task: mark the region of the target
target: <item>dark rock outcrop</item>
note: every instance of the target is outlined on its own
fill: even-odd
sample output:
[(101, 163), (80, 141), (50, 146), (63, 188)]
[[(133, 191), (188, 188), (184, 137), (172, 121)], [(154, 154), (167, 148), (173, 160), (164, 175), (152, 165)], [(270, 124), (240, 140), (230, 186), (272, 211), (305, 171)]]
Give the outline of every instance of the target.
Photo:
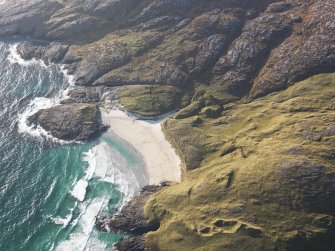
[(159, 191), (168, 184), (164, 184), (160, 186), (147, 186), (142, 189), (140, 195), (136, 196), (129, 201), (121, 210), (121, 211), (112, 217), (105, 216), (101, 216), (97, 217), (96, 225), (100, 230), (104, 231), (119, 232), (119, 231), (129, 233), (133, 235), (141, 235), (150, 231), (158, 230), (159, 226), (159, 222), (151, 222), (145, 214), (144, 211), (144, 207), (146, 203), (150, 196)]
[(142, 1), (131, 0), (111, 1), (87, 0), (61, 1), (50, 0), (19, 0), (14, 3), (1, 5), (0, 12), (0, 37), (13, 35), (28, 36), (36, 39), (65, 41), (72, 43), (82, 43), (85, 41), (94, 40), (101, 37), (113, 28), (128, 22), (124, 17), (129, 15), (129, 9), (137, 7)]
[(136, 196), (129, 201), (121, 210), (121, 211), (113, 216), (98, 216), (96, 219), (96, 226), (99, 230), (103, 231), (114, 232), (121, 232), (125, 233), (130, 234), (122, 240), (115, 244), (115, 248), (119, 251), (139, 251), (146, 250), (143, 235), (148, 232), (157, 230), (161, 224), (156, 221), (150, 221), (144, 212), (144, 207), (151, 196), (158, 192), (165, 187), (170, 186), (170, 182), (162, 182), (159, 186), (153, 185), (145, 186), (141, 191), (140, 195)]
[[(303, 22), (296, 26), (291, 36), (284, 40), (277, 48), (273, 49), (265, 65), (255, 80), (250, 94), (255, 97), (264, 95), (277, 90), (285, 89), (289, 85), (319, 73), (335, 71), (335, 23), (334, 19), (335, 1), (314, 1), (309, 5), (306, 3), (300, 7), (297, 3), (294, 4), (298, 11), (305, 11), (306, 13), (303, 18)], [(303, 8), (301, 7), (305, 5), (309, 6)]]
[[(282, 1), (271, 0), (239, 1), (196, 1), (164, 0), (154, 2), (143, 0), (125, 0), (104, 2), (91, 0), (67, 2), (34, 0), (19, 4), (6, 6), (0, 19), (1, 35), (28, 34), (32, 37), (52, 40), (57, 39), (62, 43), (36, 46), (31, 45), (19, 46), (19, 52), (26, 58), (39, 58), (46, 62), (62, 62), (70, 73), (74, 74), (76, 84), (85, 86), (98, 85), (113, 86), (141, 84), (150, 85), (170, 85), (189, 90), (198, 81), (204, 81), (218, 90), (239, 96), (249, 95), (254, 98), (268, 93), (286, 88), (295, 82), (318, 73), (335, 71), (335, 52), (334, 43), (335, 31), (333, 17), (335, 3), (331, 0), (300, 1), (296, 0)], [(35, 13), (38, 8), (46, 9), (42, 16)], [(80, 45), (66, 45), (76, 40), (81, 40)]]
[(127, 238), (115, 244), (115, 246), (116, 250), (121, 251), (142, 251), (146, 250), (144, 240), (142, 237), (129, 237), (131, 238)]
[[(178, 100), (178, 107), (170, 106), (166, 110), (179, 109), (174, 119), (167, 120), (163, 126), (172, 142), (180, 152), (190, 174), (181, 184), (162, 191), (147, 205), (152, 221), (148, 219), (143, 209), (150, 196), (158, 191), (160, 187), (147, 187), (114, 217), (98, 217), (96, 226), (103, 231), (122, 231), (136, 236), (124, 240), (115, 246), (120, 250), (144, 250), (144, 242), (141, 235), (149, 231), (156, 231), (147, 236), (145, 245), (153, 247), (172, 247), (183, 250), (198, 248), (218, 250), (237, 248), (243, 250), (333, 250), (334, 222), (334, 123), (333, 76), (313, 79), (293, 86), (296, 82), (319, 73), (335, 72), (335, 0), (249, 0), (120, 0), (110, 1), (88, 0), (59, 1), (51, 0), (21, 0), (0, 9), (0, 37), (15, 35), (28, 36), (40, 42), (20, 44), (18, 51), (24, 59), (41, 59), (47, 64), (51, 62), (60, 63), (71, 73), (78, 88), (69, 91), (69, 97), (62, 105), (39, 112), (30, 118), (30, 123), (48, 130), (53, 136), (63, 139), (87, 140), (95, 136), (105, 129), (99, 118), (99, 111), (95, 104), (100, 102), (105, 88), (126, 85), (141, 85), (144, 89), (153, 85), (164, 85), (179, 90), (170, 94), (168, 100)], [(139, 92), (127, 92), (140, 97), (133, 102), (139, 107), (157, 107), (167, 99), (141, 99)], [(287, 88), (284, 92), (263, 97), (267, 94)], [(240, 98), (244, 98), (236, 104), (226, 104)]]
[(63, 59), (69, 47), (69, 45), (65, 45), (58, 43), (53, 43), (45, 45), (35, 45), (31, 43), (22, 43), (18, 45), (17, 50), (21, 57), (26, 60), (30, 60), (36, 58), (36, 59), (40, 59), (47, 65), (52, 62), (53, 63), (60, 63)]
[(41, 110), (34, 115), (28, 118), (30, 125), (40, 126), (47, 131), (53, 136), (60, 139), (65, 140), (73, 140), (82, 141), (91, 139), (97, 136), (108, 128), (102, 124), (101, 121), (99, 109), (95, 104), (85, 104), (77, 103), (75, 104), (68, 104), (60, 105), (47, 109)]
[(61, 101), (62, 104), (77, 103), (90, 103), (94, 104), (100, 102), (107, 88), (103, 87), (77, 87), (67, 91), (67, 97), (66, 99)]
[(243, 95), (247, 94), (251, 87), (252, 79), (255, 77), (267, 58), (272, 48), (281, 43), (291, 32), (295, 23), (300, 20), (298, 16), (291, 13), (279, 13), (273, 14), (271, 13), (257, 18), (247, 23), (244, 27), (242, 33), (234, 43), (225, 56), (220, 59), (214, 68), (214, 72), (216, 76), (213, 81), (217, 85), (236, 95)]

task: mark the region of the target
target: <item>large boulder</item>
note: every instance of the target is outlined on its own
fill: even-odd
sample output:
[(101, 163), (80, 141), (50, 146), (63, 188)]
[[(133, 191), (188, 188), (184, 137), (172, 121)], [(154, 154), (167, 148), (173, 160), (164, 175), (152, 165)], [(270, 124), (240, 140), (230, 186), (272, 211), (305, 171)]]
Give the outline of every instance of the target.
[(52, 136), (62, 140), (73, 140), (80, 141), (89, 140), (94, 138), (107, 129), (107, 126), (103, 125), (101, 121), (100, 112), (98, 107), (94, 104), (89, 104), (77, 103), (75, 104), (68, 104), (60, 105), (53, 107), (49, 109), (45, 109), (41, 110), (32, 116), (28, 120), (30, 125), (41, 126), (45, 130), (49, 132)]

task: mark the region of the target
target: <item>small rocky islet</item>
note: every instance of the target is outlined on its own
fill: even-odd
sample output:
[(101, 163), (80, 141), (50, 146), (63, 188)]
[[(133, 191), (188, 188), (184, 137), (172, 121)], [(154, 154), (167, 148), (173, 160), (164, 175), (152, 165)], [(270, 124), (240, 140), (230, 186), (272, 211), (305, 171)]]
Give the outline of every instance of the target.
[[(149, 117), (176, 110), (176, 115), (166, 120), (162, 125), (167, 137), (177, 150), (183, 162), (184, 176), (181, 183), (153, 189), (147, 188), (116, 216), (101, 218), (96, 223), (101, 227), (108, 222), (110, 230), (130, 232), (136, 236), (117, 244), (119, 250), (276, 250), (284, 251), (333, 250), (335, 229), (335, 131), (334, 101), (335, 93), (335, 2), (331, 0), (289, 0), (285, 1), (267, 0), (244, 1), (216, 0), (161, 0), (157, 1), (137, 0), (102, 1), (87, 0), (61, 1), (26, 0), (3, 6), (0, 11), (0, 37), (17, 36), (31, 39), (18, 45), (18, 53), (25, 59), (38, 58), (48, 64), (53, 63), (62, 64), (73, 77), (77, 87), (71, 91), (70, 98), (61, 105), (41, 111), (29, 119), (30, 123), (41, 126), (54, 136), (63, 139), (84, 140), (94, 138), (106, 129), (99, 116), (99, 104), (105, 91), (111, 88), (123, 106), (130, 111)], [(133, 229), (153, 221), (155, 226), (139, 233)]]
[(76, 104), (68, 104), (58, 105), (48, 109), (42, 109), (35, 114), (28, 118), (28, 126), (40, 126), (48, 132), (54, 137), (62, 140), (73, 141), (71, 140), (82, 141), (93, 139), (109, 128), (102, 124), (100, 112), (98, 106), (94, 104), (74, 103)]

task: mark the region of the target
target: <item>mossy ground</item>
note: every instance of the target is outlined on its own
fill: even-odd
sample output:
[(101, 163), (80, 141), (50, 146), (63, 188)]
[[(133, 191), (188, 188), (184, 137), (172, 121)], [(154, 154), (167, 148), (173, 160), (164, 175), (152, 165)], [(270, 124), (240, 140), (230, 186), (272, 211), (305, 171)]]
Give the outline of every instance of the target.
[(134, 56), (138, 55), (144, 51), (152, 47), (155, 42), (161, 40), (162, 35), (156, 32), (152, 32), (150, 31), (137, 33), (127, 30), (122, 31), (124, 32), (118, 32), (109, 34), (98, 40), (94, 42), (74, 47), (75, 55), (78, 57), (86, 58), (85, 57), (93, 52), (95, 47), (109, 47), (114, 48), (116, 54), (119, 51), (126, 51), (129, 55)]
[[(146, 245), (154, 250), (295, 250), (331, 250), (334, 246), (335, 224), (335, 108), (334, 100), (335, 94), (335, 74), (322, 74), (296, 84), (286, 90), (249, 102), (244, 100), (223, 106), (222, 116), (215, 119), (207, 118), (200, 114), (184, 119), (169, 119), (164, 125), (167, 136), (175, 146), (190, 170), (199, 165), (197, 169), (187, 172), (182, 182), (165, 189), (150, 200), (146, 208), (146, 213), (151, 219), (155, 218), (161, 221), (160, 230), (147, 234)], [(194, 120), (202, 120), (194, 127)]]
[(145, 117), (155, 117), (172, 111), (177, 108), (181, 101), (182, 91), (176, 87), (168, 86), (157, 86), (144, 85), (140, 86), (125, 86), (118, 89), (117, 94), (119, 97), (120, 104), (124, 106), (128, 111), (138, 114)]
[(90, 104), (84, 104), (76, 110), (76, 116), (77, 116), (79, 121), (80, 121), (84, 124), (92, 124), (95, 120), (99, 112), (98, 108), (96, 105)]

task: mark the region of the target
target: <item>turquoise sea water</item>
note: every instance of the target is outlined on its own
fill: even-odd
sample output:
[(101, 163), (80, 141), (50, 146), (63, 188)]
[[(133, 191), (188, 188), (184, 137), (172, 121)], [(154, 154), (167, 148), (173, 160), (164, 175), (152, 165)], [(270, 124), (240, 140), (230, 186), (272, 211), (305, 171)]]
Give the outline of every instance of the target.
[[(94, 219), (97, 214), (112, 214), (120, 204), (139, 189), (141, 177), (136, 176), (142, 164), (136, 152), (116, 138), (105, 135), (93, 142), (82, 144), (60, 144), (52, 140), (41, 137), (38, 133), (26, 128), (20, 129), (23, 115), (37, 103), (43, 109), (43, 102), (59, 97), (64, 89), (68, 87), (68, 81), (58, 66), (52, 65), (47, 67), (38, 62), (21, 62), (14, 59), (12, 42), (0, 43), (0, 230), (0, 250), (112, 250), (112, 244), (123, 236), (109, 233), (99, 233), (94, 227)], [(51, 99), (38, 99), (42, 97)]]

